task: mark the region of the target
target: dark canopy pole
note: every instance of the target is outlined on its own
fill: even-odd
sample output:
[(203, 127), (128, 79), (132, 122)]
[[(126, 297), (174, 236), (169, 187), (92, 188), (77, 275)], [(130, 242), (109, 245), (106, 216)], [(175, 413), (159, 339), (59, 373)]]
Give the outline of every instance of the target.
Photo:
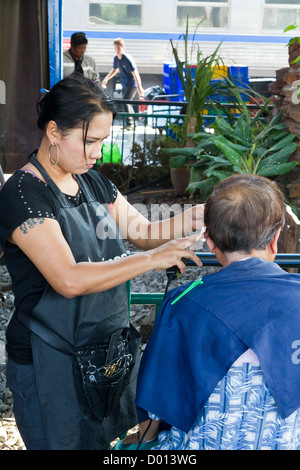
[(63, 0), (48, 0), (48, 30), (49, 52), (49, 67), (50, 85), (50, 89), (56, 83), (63, 78), (62, 56), (63, 34)]

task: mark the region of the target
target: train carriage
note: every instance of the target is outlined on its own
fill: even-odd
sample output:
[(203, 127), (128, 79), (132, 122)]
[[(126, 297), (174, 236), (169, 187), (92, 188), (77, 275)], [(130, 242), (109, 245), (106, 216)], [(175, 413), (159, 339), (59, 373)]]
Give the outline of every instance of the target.
[(190, 31), (192, 38), (196, 25), (200, 22), (194, 38), (204, 55), (208, 55), (214, 51), (218, 44), (222, 42), (220, 54), (227, 65), (243, 64), (249, 66), (249, 77), (274, 77), (277, 69), (288, 66), (288, 52), (286, 46), (291, 36), (300, 34), (298, 29), (284, 33), (284, 29), (290, 24), (300, 24), (300, 0), (227, 0), (193, 1), (175, 0), (114, 0), (110, 1), (84, 0), (64, 0), (63, 21), (64, 49), (68, 48), (71, 34), (75, 31), (85, 31), (89, 40), (87, 52), (95, 59), (100, 75), (104, 76), (112, 67), (114, 53), (113, 40), (117, 37), (123, 37), (126, 42), (126, 49), (135, 59), (144, 82), (154, 85), (159, 83), (163, 74), (163, 63), (173, 61), (170, 39), (172, 39), (183, 55), (184, 43), (182, 36), (185, 31), (187, 13), (189, 17)]

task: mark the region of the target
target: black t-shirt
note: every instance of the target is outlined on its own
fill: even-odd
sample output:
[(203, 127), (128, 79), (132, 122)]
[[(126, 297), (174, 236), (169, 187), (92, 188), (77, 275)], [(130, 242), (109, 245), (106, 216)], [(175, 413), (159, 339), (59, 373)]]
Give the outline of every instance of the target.
[[(17, 170), (5, 184), (0, 192), (0, 242), (3, 247), (7, 268), (12, 280), (12, 288), (14, 293), (16, 310), (7, 330), (7, 350), (11, 359), (19, 363), (32, 363), (29, 333), (18, 321), (17, 314), (18, 310), (25, 312), (31, 312), (40, 299), (47, 285), (46, 280), (26, 255), (15, 245), (7, 241), (12, 232), (23, 223), (31, 219), (37, 219), (43, 217), (56, 218), (60, 208), (59, 202), (50, 188), (47, 184), (31, 173)], [(113, 183), (100, 173), (91, 170), (82, 176), (89, 186), (97, 201), (102, 204), (114, 203), (117, 196), (117, 189)], [(76, 196), (66, 195), (70, 204), (76, 206), (86, 201), (83, 193), (79, 190)]]

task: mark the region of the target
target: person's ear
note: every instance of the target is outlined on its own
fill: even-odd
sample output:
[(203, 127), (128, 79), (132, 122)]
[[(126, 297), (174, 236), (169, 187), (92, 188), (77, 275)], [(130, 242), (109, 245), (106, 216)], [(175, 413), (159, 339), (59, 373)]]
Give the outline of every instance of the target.
[(216, 247), (214, 243), (210, 237), (206, 234), (204, 234), (206, 241), (208, 247), (211, 253), (215, 253)]
[(60, 134), (57, 125), (55, 121), (51, 120), (52, 121), (49, 121), (46, 132), (46, 134), (52, 146), (53, 145), (58, 141)]
[(276, 255), (278, 251), (278, 241), (281, 231), (281, 226), (276, 232), (271, 241), (269, 245), (271, 250), (274, 255)]

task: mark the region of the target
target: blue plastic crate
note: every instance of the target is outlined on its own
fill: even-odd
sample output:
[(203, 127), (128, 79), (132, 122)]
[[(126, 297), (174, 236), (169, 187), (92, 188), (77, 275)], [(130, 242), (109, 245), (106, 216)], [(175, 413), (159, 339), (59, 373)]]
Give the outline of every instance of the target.
[(164, 63), (163, 83), (164, 91), (169, 95), (180, 95), (178, 96), (170, 97), (170, 101), (184, 101), (184, 90), (178, 74), (176, 63)]
[[(222, 103), (227, 102), (228, 100), (228, 98), (224, 95), (218, 91), (216, 91), (216, 92), (209, 96), (209, 99)], [(211, 80), (210, 82), (211, 84), (215, 84), (222, 83), (222, 80)]]
[(178, 86), (177, 83), (179, 79), (180, 82), (178, 75), (177, 68), (176, 64), (169, 64), (165, 63), (164, 66), (163, 83), (165, 92), (169, 94), (172, 94), (176, 92)]
[(172, 76), (173, 74), (172, 69), (176, 68), (176, 64), (166, 63), (164, 63), (163, 66), (163, 83), (164, 91), (169, 94), (171, 94), (172, 82)]
[[(240, 79), (235, 79), (233, 80), (236, 86), (237, 86), (241, 88), (248, 89), (249, 91), (250, 87), (250, 82), (249, 78), (242, 78)], [(241, 97), (243, 100), (244, 101), (249, 101), (249, 96), (246, 94), (245, 94), (240, 91)]]
[(196, 79), (195, 78), (196, 70), (196, 65), (190, 65), (187, 67), (191, 74), (192, 80)]
[[(228, 76), (231, 81), (237, 86), (241, 88), (249, 89), (250, 87), (250, 81), (248, 73), (249, 73), (248, 66), (232, 66), (228, 67)], [(245, 101), (249, 101), (249, 97), (247, 94), (241, 93), (241, 98)]]
[(228, 69), (228, 77), (231, 79), (237, 79), (242, 80), (249, 77), (249, 71), (248, 66), (229, 66)]

